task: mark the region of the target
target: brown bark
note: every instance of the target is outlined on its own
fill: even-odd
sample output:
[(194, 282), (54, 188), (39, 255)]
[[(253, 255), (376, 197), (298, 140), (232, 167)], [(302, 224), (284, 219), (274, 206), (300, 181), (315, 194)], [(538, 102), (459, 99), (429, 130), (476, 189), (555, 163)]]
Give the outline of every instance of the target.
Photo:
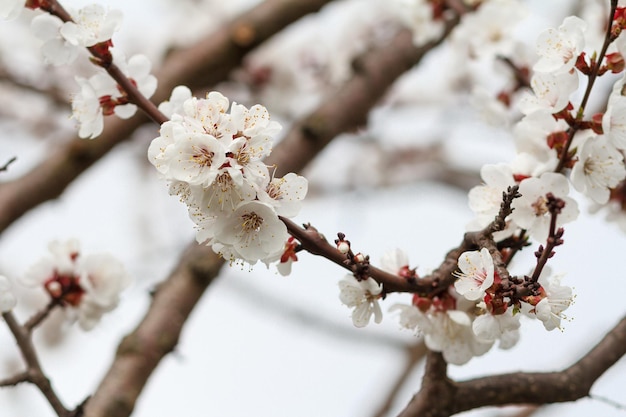
[[(300, 172), (312, 157), (317, 154), (333, 139), (340, 134), (352, 131), (366, 124), (369, 112), (378, 102), (392, 84), (406, 71), (420, 62), (423, 57), (446, 37), (447, 33), (438, 40), (418, 48), (413, 45), (411, 32), (403, 31), (396, 35), (390, 43), (364, 54), (353, 62), (354, 76), (331, 97), (327, 98), (321, 106), (308, 116), (293, 126), (287, 135), (274, 149), (266, 161), (268, 165), (277, 164), (276, 176), (281, 176), (289, 172)], [(449, 31), (455, 25), (456, 20), (448, 24)], [(276, 163), (281, 159), (281, 164)]]
[(118, 417), (130, 415), (138, 398), (148, 379), (162, 358), (175, 348), (186, 320), (206, 289), (217, 276), (224, 261), (214, 254), (210, 247), (198, 245), (194, 243), (188, 247), (175, 268), (166, 281), (161, 284), (155, 294), (149, 310), (137, 328), (123, 339), (118, 348), (112, 365), (96, 391), (85, 406), (84, 417)]
[(574, 401), (589, 395), (591, 388), (596, 381), (626, 353), (626, 317), (624, 317), (601, 341), (578, 361), (562, 371), (554, 372), (534, 372), (530, 373), (520, 372), (490, 376), (459, 382), (449, 380), (441, 363), (444, 359), (435, 354), (429, 355), (427, 367), (420, 391), (415, 395), (404, 410), (400, 413), (399, 417), (445, 417), (465, 411), (487, 406), (517, 405), (540, 405), (553, 403)]

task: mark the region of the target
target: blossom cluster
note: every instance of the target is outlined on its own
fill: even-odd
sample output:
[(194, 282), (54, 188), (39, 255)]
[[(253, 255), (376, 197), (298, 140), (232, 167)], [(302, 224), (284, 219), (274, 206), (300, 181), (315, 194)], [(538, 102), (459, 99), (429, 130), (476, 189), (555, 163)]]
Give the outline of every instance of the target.
[[(118, 85), (103, 69), (89, 78), (75, 77), (80, 87), (80, 91), (72, 98), (72, 117), (79, 123), (79, 137), (84, 138), (95, 138), (102, 133), (104, 125), (104, 116), (114, 114), (123, 119), (131, 118), (137, 110), (137, 106), (129, 102), (126, 92), (122, 89)], [(122, 52), (115, 48), (109, 48), (113, 60), (125, 76), (129, 78), (143, 96), (149, 99), (156, 90), (158, 80), (151, 73), (151, 62), (143, 55), (134, 55), (127, 61)]]
[[(516, 192), (492, 239), (502, 243), (503, 257), (509, 245), (526, 243), (529, 238), (544, 243), (535, 254), (538, 260), (533, 276), (501, 277), (487, 248), (462, 253), (457, 262), (456, 282), (443, 291), (432, 294), (414, 294), (411, 305), (397, 305), (392, 308), (400, 311), (401, 326), (424, 333), (426, 345), (432, 350), (442, 352), (447, 362), (460, 364), (486, 352), (498, 341), (501, 348), (510, 348), (518, 341), (521, 315), (539, 319), (547, 330), (558, 328), (573, 298), (571, 288), (561, 285), (561, 276), (546, 277), (548, 269), (541, 259), (545, 252), (562, 243), (562, 226), (576, 219), (579, 213), (578, 204), (569, 194), (572, 187), (600, 206), (619, 197), (619, 209), (626, 207), (623, 186), (626, 175), (624, 156), (626, 149), (626, 76), (615, 82), (604, 113), (585, 119), (586, 98), (576, 109), (570, 100), (584, 77), (589, 80), (608, 72), (619, 74), (624, 70), (625, 35), (619, 35), (625, 27), (625, 9), (618, 8), (606, 39), (609, 53), (600, 55), (587, 51), (586, 24), (577, 17), (567, 17), (561, 26), (544, 31), (538, 38), (536, 49), (538, 59), (534, 65), (528, 91), (521, 94), (518, 104), (522, 117), (512, 130), (518, 154), (511, 162), (485, 165), (480, 171), (484, 184), (471, 189), (468, 204), (476, 216), (468, 225), (469, 231), (479, 231), (494, 225), (503, 208), (503, 195), (515, 185)], [(476, 13), (464, 17), (462, 26), (456, 33), (457, 42), (469, 42), (465, 49), (475, 49), (474, 54), (507, 56), (515, 51), (514, 43), (507, 34), (509, 27), (524, 14), (516, 0), (483, 1)], [(373, 315), (380, 322), (378, 301), (383, 290), (375, 282), (351, 277), (340, 281), (341, 301), (353, 309), (353, 322), (359, 327), (367, 324)], [(384, 268), (397, 275), (408, 278), (406, 257), (396, 254), (392, 258), (396, 259), (395, 267)], [(491, 41), (486, 51), (482, 43), (472, 43), (482, 32)], [(465, 27), (473, 27), (471, 36), (463, 36)]]
[(557, 220), (557, 227), (575, 219), (579, 213), (576, 202), (568, 196), (571, 185), (598, 205), (605, 205), (609, 200), (613, 191), (625, 178), (624, 152), (626, 148), (626, 124), (623, 119), (626, 100), (623, 91), (626, 80), (624, 76), (615, 83), (604, 114), (596, 115), (590, 120), (583, 120), (582, 110), (576, 112), (570, 98), (578, 88), (582, 76), (591, 76), (592, 70), (599, 74), (607, 72), (620, 73), (623, 69), (623, 36), (616, 37), (610, 47), (617, 45), (617, 51), (607, 54), (603, 62), (587, 61), (585, 32), (587, 24), (579, 18), (572, 16), (565, 19), (560, 27), (546, 30), (538, 37), (536, 50), (539, 57), (533, 68), (534, 74), (530, 81), (531, 92), (525, 93), (518, 104), (524, 116), (514, 127), (513, 131), (517, 152), (515, 159), (507, 164), (487, 165), (480, 171), (484, 184), (469, 191), (470, 207), (477, 216), (468, 226), (468, 230), (480, 230), (492, 221), (500, 206), (502, 193), (509, 186), (518, 184), (521, 197), (513, 202), (514, 211), (507, 219), (507, 230), (496, 235), (498, 239), (506, 238), (519, 229), (525, 229), (532, 238), (543, 241), (547, 238), (550, 216), (545, 204), (547, 194), (551, 193), (565, 202), (565, 206)]
[[(522, 298), (516, 299), (503, 295), (502, 279), (495, 270), (493, 259), (488, 250), (484, 248), (479, 251), (468, 251), (461, 254), (458, 260), (457, 280), (447, 291), (433, 296), (423, 296), (415, 294), (410, 305), (396, 304), (391, 309), (398, 311), (401, 326), (424, 334), (425, 343), (429, 349), (442, 353), (447, 362), (459, 365), (465, 363), (475, 356), (479, 356), (489, 351), (496, 341), (501, 349), (507, 349), (513, 347), (519, 339), (520, 319), (522, 315), (539, 319), (547, 330), (559, 329), (564, 311), (573, 301), (571, 288), (560, 285), (560, 276), (547, 278), (541, 275), (532, 292)], [(398, 268), (395, 273), (400, 274), (408, 267), (405, 265)]]
[[(114, 114), (123, 119), (129, 118), (135, 114), (137, 107), (130, 103), (127, 92), (116, 83), (103, 69), (114, 63), (144, 97), (149, 98), (154, 94), (157, 86), (157, 79), (150, 73), (152, 63), (143, 55), (136, 55), (127, 60), (121, 51), (113, 47), (112, 36), (120, 28), (123, 16), (120, 10), (108, 9), (98, 4), (92, 4), (75, 11), (68, 12), (71, 18), (65, 21), (55, 14), (49, 13), (38, 14), (32, 19), (31, 28), (35, 36), (42, 41), (42, 53), (46, 62), (55, 65), (65, 65), (74, 61), (82, 49), (88, 48), (95, 57), (91, 60), (101, 67), (98, 73), (88, 78), (76, 77), (80, 90), (72, 99), (72, 116), (79, 124), (79, 137), (84, 138), (94, 138), (100, 135), (103, 129), (104, 116)], [(45, 8), (45, 2), (33, 1), (1, 1), (0, 6), (0, 16), (4, 18), (14, 18), (25, 7), (33, 9)]]
[(110, 254), (106, 253), (82, 255), (80, 251), (78, 240), (69, 240), (65, 242), (54, 241), (49, 244), (50, 256), (42, 259), (31, 267), (21, 280), (24, 284), (31, 287), (43, 287), (52, 300), (63, 307), (76, 318), (80, 326), (85, 330), (90, 330), (99, 322), (103, 314), (112, 310), (118, 305), (120, 294), (130, 283), (131, 279), (120, 262)]
[(93, 4), (85, 7), (75, 12), (70, 12), (73, 20), (64, 22), (58, 17), (47, 13), (43, 13), (33, 18), (31, 25), (34, 35), (43, 41), (42, 50), (46, 62), (55, 65), (65, 65), (74, 61), (82, 49), (96, 46), (100, 43), (104, 47), (111, 45), (111, 39), (114, 33), (120, 28), (123, 16), (121, 10), (109, 10), (98, 4)]
[(212, 246), (215, 251), (231, 261), (240, 259), (252, 264), (258, 261), (271, 262), (278, 260), (284, 263), (294, 258), (281, 256), (292, 247), (286, 227), (278, 216), (291, 217), (297, 215), (308, 188), (307, 180), (291, 172), (281, 178), (274, 177), (262, 159), (271, 153), (274, 136), (282, 129), (277, 122), (271, 121), (267, 109), (259, 104), (249, 108), (233, 102), (229, 107), (229, 100), (218, 92), (210, 92), (204, 100), (192, 97), (188, 88), (180, 86), (173, 91), (171, 100), (161, 105), (160, 110), (172, 119), (161, 126), (160, 135), (152, 141), (148, 151), (149, 160), (170, 184), (170, 193), (177, 195), (188, 207), (189, 213), (197, 228), (197, 241)]

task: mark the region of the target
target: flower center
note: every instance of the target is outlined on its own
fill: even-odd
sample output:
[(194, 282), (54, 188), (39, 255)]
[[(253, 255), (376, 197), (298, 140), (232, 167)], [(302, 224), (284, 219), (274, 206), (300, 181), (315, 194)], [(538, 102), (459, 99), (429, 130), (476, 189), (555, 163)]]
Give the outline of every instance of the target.
[(193, 148), (195, 152), (192, 156), (192, 158), (196, 164), (205, 167), (211, 167), (212, 161), (213, 156), (214, 158), (215, 153), (206, 149), (195, 146)]
[(254, 212), (246, 213), (242, 215), (243, 221), (241, 225), (244, 233), (247, 233), (255, 231), (259, 231), (263, 222), (263, 218), (258, 215)]
[(547, 202), (546, 198), (544, 196), (540, 196), (536, 201), (531, 204), (532, 209), (533, 208), (534, 212), (537, 217), (545, 215), (548, 211)]

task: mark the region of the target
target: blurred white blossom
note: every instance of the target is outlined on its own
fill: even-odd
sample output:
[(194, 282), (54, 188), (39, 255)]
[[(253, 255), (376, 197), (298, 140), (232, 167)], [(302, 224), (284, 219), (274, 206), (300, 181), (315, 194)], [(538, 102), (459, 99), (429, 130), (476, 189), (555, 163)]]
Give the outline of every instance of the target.
[(27, 271), (22, 280), (25, 285), (33, 287), (43, 287), (50, 297), (63, 307), (70, 310), (76, 317), (80, 326), (85, 330), (90, 330), (99, 322), (103, 314), (112, 310), (118, 305), (120, 293), (130, 284), (131, 279), (120, 262), (114, 257), (108, 253), (82, 255), (77, 241), (73, 239), (64, 242), (54, 241), (49, 244), (49, 249), (51, 256), (45, 257), (35, 264)]
[(110, 10), (98, 4), (93, 4), (80, 9), (75, 13), (71, 13), (74, 22), (66, 22), (60, 29), (60, 33), (64, 39), (73, 45), (84, 47), (91, 47), (98, 43), (111, 39), (115, 31), (119, 30), (123, 17), (122, 11), (116, 9)]
[(342, 303), (351, 308), (354, 308), (352, 315), (353, 324), (357, 327), (365, 327), (370, 321), (373, 314), (374, 316), (374, 321), (379, 324), (382, 320), (382, 312), (378, 301), (379, 295), (382, 291), (382, 286), (370, 277), (365, 280), (359, 281), (352, 275), (347, 275), (339, 282), (340, 294), (340, 299)]
[(0, 312), (4, 313), (9, 311), (14, 308), (17, 302), (15, 296), (12, 291), (12, 286), (11, 281), (6, 277), (0, 274)]

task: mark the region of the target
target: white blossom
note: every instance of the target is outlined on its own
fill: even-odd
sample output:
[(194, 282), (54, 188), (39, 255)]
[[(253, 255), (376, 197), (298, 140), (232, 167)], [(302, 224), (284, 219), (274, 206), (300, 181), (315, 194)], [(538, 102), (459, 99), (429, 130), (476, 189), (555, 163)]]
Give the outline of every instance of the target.
[(231, 248), (239, 258), (251, 263), (267, 258), (283, 250), (284, 243), (288, 237), (286, 226), (280, 221), (271, 206), (255, 201), (241, 203), (233, 213), (228, 217), (215, 224), (215, 240), (220, 243)]
[(382, 290), (382, 286), (370, 277), (365, 280), (359, 281), (352, 275), (346, 275), (339, 283), (341, 302), (347, 306), (354, 309), (352, 313), (352, 318), (354, 326), (359, 327), (365, 327), (369, 322), (373, 314), (374, 316), (374, 321), (379, 324), (382, 320), (382, 313), (378, 301), (378, 297)]
[(503, 193), (507, 191), (508, 187), (514, 185), (515, 181), (512, 170), (508, 164), (501, 163), (499, 164), (485, 164), (481, 169), (481, 174), (484, 184), (472, 188), (469, 192), (469, 196), (468, 203), (471, 210), (476, 214), (476, 218), (467, 225), (468, 230), (474, 231), (482, 229), (494, 220), (499, 211), (503, 197)]
[(2, 313), (7, 312), (14, 308), (17, 302), (15, 296), (12, 291), (12, 286), (11, 281), (6, 277), (0, 274), (0, 312)]
[(189, 134), (184, 137), (179, 137), (177, 141), (172, 146), (167, 148), (165, 158), (170, 159), (172, 163), (169, 166), (169, 175), (172, 179), (185, 182), (191, 185), (199, 185), (205, 187), (210, 186), (215, 180), (223, 163), (227, 160), (225, 156), (226, 151), (220, 142), (212, 136), (207, 134)]
[(60, 34), (71, 44), (82, 47), (90, 47), (107, 40), (111, 39), (113, 33), (119, 29), (122, 21), (123, 15), (120, 10), (108, 10), (98, 4), (92, 4), (81, 9), (72, 16), (74, 21), (64, 23), (60, 30)]
[(80, 251), (80, 246), (78, 240), (74, 239), (69, 239), (66, 241), (53, 241), (48, 244), (48, 250), (51, 256), (42, 258), (28, 269), (20, 281), (26, 286), (35, 287), (44, 284), (50, 277), (50, 271), (54, 271), (59, 275), (73, 275), (75, 271), (75, 263)]
[(243, 166), (249, 161), (259, 160), (270, 154), (272, 149), (273, 139), (282, 129), (281, 125), (274, 121), (270, 120), (269, 113), (266, 108), (260, 105), (255, 105), (249, 109), (239, 104), (233, 103), (230, 114), (232, 119), (233, 126), (236, 131), (234, 139), (240, 137), (245, 138), (245, 144), (238, 151), (235, 159)]
[(231, 261), (241, 259), (252, 264), (260, 260), (267, 264), (280, 259), (288, 236), (285, 225), (279, 220), (279, 216), (292, 217), (298, 213), (308, 187), (307, 179), (290, 172), (282, 178), (272, 178), (267, 167), (261, 160), (271, 152), (273, 137), (281, 128), (279, 124), (270, 120), (268, 110), (259, 104), (249, 108), (235, 103), (229, 108), (229, 100), (219, 92), (210, 92), (204, 100), (189, 96), (191, 92), (185, 87), (177, 87), (173, 92), (170, 101), (161, 104), (161, 109), (172, 117), (162, 125), (159, 136), (153, 140), (148, 149), (148, 158), (163, 177), (170, 181), (170, 194), (176, 194), (188, 207), (190, 217), (196, 225), (198, 242), (205, 243)]
[(556, 159), (556, 152), (548, 146), (548, 139), (549, 135), (567, 131), (568, 127), (567, 123), (562, 120), (556, 120), (549, 111), (542, 109), (531, 113), (522, 118), (513, 129), (515, 143), (518, 153), (527, 153), (532, 155), (539, 161), (545, 163), (552, 159)]
[(289, 173), (281, 178), (275, 178), (270, 181), (263, 193), (258, 194), (259, 201), (272, 205), (275, 209), (278, 215), (289, 217), (294, 217), (299, 213), (303, 200), (306, 195), (308, 188), (308, 181), (303, 177), (293, 173)]
[(226, 167), (219, 170), (214, 182), (207, 187), (190, 187), (191, 193), (191, 199), (190, 203), (201, 209), (204, 215), (215, 216), (230, 216), (241, 203), (256, 200), (258, 189), (248, 178), (244, 177), (240, 171), (231, 167)]
[(537, 303), (535, 307), (536, 317), (543, 322), (544, 327), (549, 331), (560, 327), (561, 321), (564, 317), (562, 313), (573, 303), (573, 296), (571, 287), (559, 285), (564, 275), (556, 275), (548, 279), (544, 279), (540, 277), (539, 282), (542, 286), (545, 292), (545, 297)]
[(479, 251), (467, 251), (461, 254), (458, 259), (458, 266), (461, 272), (455, 274), (458, 278), (454, 284), (456, 291), (467, 299), (472, 301), (481, 299), (485, 294), (485, 290), (492, 286), (494, 279), (494, 267), (493, 260), (489, 252), (485, 247)]
[(421, 46), (440, 37), (443, 33), (444, 29), (444, 25), (442, 20), (435, 20), (433, 14), (433, 9), (432, 4), (425, 0), (399, 0), (401, 5), (404, 7), (404, 13), (400, 15), (407, 25), (413, 32), (413, 41), (416, 46)]
[(98, 93), (90, 80), (80, 77), (75, 78), (81, 89), (79, 93), (72, 98), (72, 117), (79, 123), (79, 137), (93, 139), (101, 134), (104, 126), (103, 113), (100, 103)]
[(504, 341), (500, 343), (500, 348), (509, 348), (513, 346), (511, 343), (519, 338), (519, 336), (514, 336), (506, 333), (517, 333), (520, 326), (520, 322), (519, 315), (513, 315), (513, 310), (509, 308), (505, 313), (496, 315), (487, 312), (475, 318), (472, 324), (472, 330), (478, 339), (485, 342), (492, 342), (504, 338)]
[(166, 117), (171, 118), (174, 113), (181, 114), (184, 112), (183, 108), (183, 103), (188, 100), (191, 99), (192, 95), (191, 90), (186, 86), (181, 85), (174, 88), (171, 94), (170, 99), (159, 104), (158, 108)]
[(494, 342), (487, 342), (477, 339), (472, 329), (472, 320), (468, 313), (457, 310), (451, 310), (444, 312), (438, 312), (430, 316), (431, 326), (430, 331), (425, 333), (425, 343), (428, 348), (434, 351), (441, 352), (446, 362), (457, 365), (461, 365), (467, 363), (472, 358), (483, 354), (490, 350)]
[(404, 304), (394, 304), (389, 310), (390, 312), (399, 311), (399, 324), (404, 328), (411, 330), (416, 334), (420, 331), (425, 332), (429, 330), (430, 326), (429, 320), (427, 318), (416, 306), (412, 304), (408, 305)]
[(509, 56), (513, 53), (516, 44), (512, 34), (515, 28), (527, 15), (527, 8), (518, 0), (491, 0), (480, 6), (475, 12), (465, 14), (460, 23), (455, 29), (452, 36), (452, 42), (463, 45), (467, 43), (471, 54), (475, 56), (482, 56), (495, 57), (499, 55), (504, 56)]
[(43, 287), (49, 295), (65, 308), (71, 310), (77, 319), (80, 326), (85, 330), (90, 330), (99, 322), (103, 314), (110, 311), (116, 307), (119, 301), (119, 295), (130, 283), (130, 277), (121, 263), (109, 253), (81, 255), (78, 240), (72, 239), (64, 242), (55, 241), (48, 244), (51, 255), (40, 260), (27, 271), (22, 280), (24, 284), (33, 287)]
[(557, 153), (555, 152), (550, 153), (548, 159), (546, 160), (539, 159), (536, 153), (518, 152), (510, 163), (511, 168), (520, 178), (531, 177), (538, 177), (547, 172), (554, 172), (554, 171), (558, 164), (559, 160)]
[(621, 93), (624, 88), (624, 77), (615, 84), (612, 92), (609, 97), (606, 111), (602, 119), (603, 134), (608, 138), (615, 147), (621, 150), (626, 150), (626, 97)]
[(42, 53), (46, 62), (55, 65), (63, 65), (71, 63), (75, 60), (78, 55), (81, 48), (69, 42), (60, 35), (60, 30), (64, 23), (58, 17), (45, 13), (34, 17), (31, 23), (31, 28), (35, 36), (44, 42), (41, 48)]
[(397, 248), (396, 249), (385, 252), (381, 258), (380, 267), (384, 270), (393, 274), (399, 274), (403, 268), (408, 267), (409, 263), (408, 256), (405, 251)]
[[(135, 114), (137, 107), (133, 104), (117, 104), (117, 100), (123, 97), (118, 88), (117, 83), (107, 74), (102, 70), (88, 79), (76, 77), (77, 82), (81, 88), (80, 92), (72, 98), (72, 116), (79, 124), (79, 137), (84, 138), (95, 138), (102, 133), (104, 122), (103, 117), (113, 113), (122, 118), (128, 118)], [(156, 78), (150, 74), (150, 63), (146, 57), (141, 55), (133, 56), (127, 63), (123, 54), (118, 50), (112, 47), (111, 52), (115, 62), (123, 73), (134, 83), (141, 94), (148, 98), (155, 92), (157, 84)]]
[(122, 264), (110, 254), (92, 254), (78, 259), (77, 270), (79, 274), (79, 283), (85, 292), (78, 307), (78, 323), (85, 330), (90, 330), (99, 322), (103, 314), (112, 310), (118, 305), (121, 293), (130, 283), (130, 277), (126, 272)]
[[(150, 73), (152, 64), (146, 56), (140, 54), (134, 55), (127, 61), (125, 56), (118, 48), (110, 48), (112, 54), (114, 63), (120, 68), (121, 72), (131, 80), (142, 95), (146, 98), (150, 98), (156, 90), (157, 86), (157, 80), (155, 76)], [(114, 111), (117, 116), (123, 119), (127, 119), (133, 116), (138, 108), (133, 104), (115, 105)], [(108, 74), (101, 73), (99, 76), (104, 77), (110, 82), (114, 83)], [(113, 87), (117, 88), (117, 84)]]
[(567, 196), (569, 192), (569, 185), (566, 177), (561, 174), (546, 172), (538, 178), (529, 178), (522, 181), (519, 188), (520, 197), (513, 200), (512, 205), (513, 211), (510, 217), (518, 226), (528, 230), (530, 236), (539, 241), (545, 241), (548, 235), (551, 218), (547, 205), (547, 194), (551, 193), (556, 197), (561, 199), (565, 202), (565, 206), (557, 217), (557, 228), (568, 222), (575, 220), (579, 213), (577, 204), (574, 200)]
[(578, 159), (571, 172), (571, 180), (574, 187), (598, 203), (603, 204), (609, 200), (610, 190), (626, 177), (626, 170), (624, 166), (623, 156), (604, 136), (600, 136), (587, 139), (577, 153)]
[(532, 93), (525, 93), (521, 98), (519, 102), (519, 108), (522, 113), (529, 114), (539, 110), (546, 110), (551, 113), (555, 113), (564, 109), (570, 101), (570, 97), (578, 88), (578, 77), (577, 73), (566, 72), (557, 74), (551, 73), (536, 72), (531, 79)]
[(581, 19), (575, 16), (570, 16), (565, 18), (562, 25), (557, 29), (550, 28), (540, 34), (537, 40), (537, 52), (540, 58), (533, 68), (535, 71), (544, 72), (548, 72), (556, 74), (569, 72), (574, 66), (578, 57), (585, 45), (584, 33), (588, 25)]

